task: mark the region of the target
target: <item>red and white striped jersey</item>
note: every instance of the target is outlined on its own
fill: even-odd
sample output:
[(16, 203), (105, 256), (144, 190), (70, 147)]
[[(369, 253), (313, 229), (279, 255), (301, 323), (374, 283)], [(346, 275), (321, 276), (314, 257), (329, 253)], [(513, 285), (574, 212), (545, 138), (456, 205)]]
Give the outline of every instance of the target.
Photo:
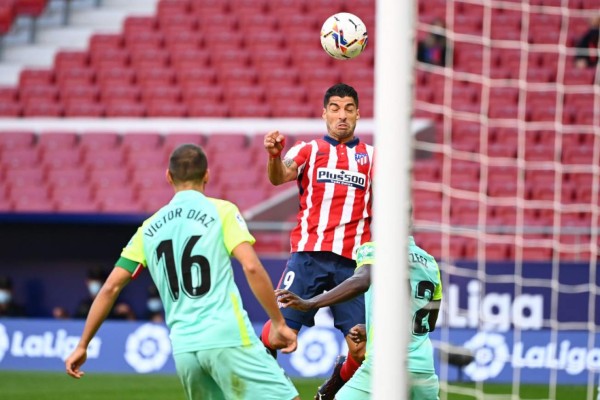
[(291, 252), (308, 251), (329, 251), (348, 258), (355, 259), (356, 251), (360, 245), (371, 240), (370, 224), (371, 220), (372, 186), (372, 179), (374, 148), (356, 138), (346, 143), (341, 143), (327, 136), (322, 139), (296, 143), (287, 153), (285, 158), (294, 160), (298, 166), (298, 183), (300, 208), (297, 217), (298, 224), (291, 232)]

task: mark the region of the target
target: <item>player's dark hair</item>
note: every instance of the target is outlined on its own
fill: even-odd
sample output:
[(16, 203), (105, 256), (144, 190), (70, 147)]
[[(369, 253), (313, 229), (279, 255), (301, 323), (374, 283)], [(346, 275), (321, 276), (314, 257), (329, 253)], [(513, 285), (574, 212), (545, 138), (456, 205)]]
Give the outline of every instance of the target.
[(183, 144), (176, 148), (171, 154), (169, 164), (169, 171), (174, 182), (174, 183), (191, 182), (201, 182), (205, 176), (208, 166), (207, 158), (201, 147), (193, 144)]
[(355, 103), (357, 108), (359, 104), (358, 95), (354, 88), (346, 84), (342, 83), (338, 83), (327, 90), (324, 96), (323, 104), (326, 109), (328, 104), (331, 97), (336, 96), (343, 98), (344, 97), (352, 97)]

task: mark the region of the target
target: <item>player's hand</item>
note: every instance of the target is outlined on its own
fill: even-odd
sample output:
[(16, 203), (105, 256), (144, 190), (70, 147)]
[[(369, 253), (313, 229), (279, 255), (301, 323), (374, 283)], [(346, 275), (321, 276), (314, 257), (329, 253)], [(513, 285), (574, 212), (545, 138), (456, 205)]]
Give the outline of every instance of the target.
[(366, 342), (367, 338), (366, 333), (366, 326), (363, 324), (358, 324), (356, 325), (350, 329), (348, 335), (353, 342), (357, 344), (362, 342)]
[(269, 332), (269, 342), (271, 346), (275, 349), (280, 350), (284, 353), (290, 353), (296, 350), (297, 346), (297, 333), (287, 326), (285, 323), (279, 324), (272, 323), (271, 328)]
[(275, 293), (277, 300), (282, 306), (284, 308), (290, 308), (301, 311), (307, 311), (312, 309), (312, 303), (299, 297), (299, 296), (294, 293), (284, 289), (276, 289)]
[(279, 131), (271, 131), (265, 135), (264, 140), (264, 147), (271, 157), (276, 157), (280, 155), (285, 145), (285, 139), (284, 135), (280, 134)]
[(87, 350), (83, 348), (77, 347), (65, 361), (66, 370), (67, 374), (77, 379), (81, 378), (85, 373), (79, 369), (85, 362), (87, 358)]

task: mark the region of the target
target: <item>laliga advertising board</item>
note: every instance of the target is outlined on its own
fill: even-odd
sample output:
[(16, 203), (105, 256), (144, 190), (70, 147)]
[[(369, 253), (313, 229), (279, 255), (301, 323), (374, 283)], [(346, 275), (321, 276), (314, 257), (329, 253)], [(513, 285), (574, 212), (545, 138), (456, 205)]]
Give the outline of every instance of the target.
[[(446, 345), (463, 346), (471, 350), (476, 359), (464, 369), (464, 378), (475, 381), (511, 382), (516, 367), (523, 383), (547, 383), (555, 371), (558, 382), (564, 384), (586, 384), (590, 373), (600, 371), (600, 333), (559, 329), (555, 334), (544, 328), (550, 320), (557, 322), (559, 327), (585, 326), (588, 319), (590, 293), (553, 292), (552, 285), (522, 285), (516, 294), (514, 282), (494, 280), (482, 282), (476, 279), (477, 263), (461, 262), (454, 266), (441, 265), (442, 270), (451, 271), (457, 267), (464, 271), (460, 274), (448, 274), (438, 328), (431, 336), (435, 346)], [(138, 322), (106, 321), (90, 345), (84, 370), (88, 372), (145, 373), (175, 373), (167, 327), (163, 325)], [(64, 359), (76, 345), (83, 328), (83, 320), (21, 319), (0, 318), (0, 370), (29, 370), (64, 371)], [(327, 310), (321, 310), (315, 327), (301, 330), (298, 341), (298, 350), (290, 355), (279, 354), (278, 361), (290, 377), (327, 377), (338, 354), (346, 354), (345, 342), (331, 321)], [(534, 282), (556, 282), (562, 285), (583, 285), (589, 282), (589, 265), (585, 263), (572, 263), (565, 265), (558, 277), (552, 275), (551, 265), (544, 263), (524, 263), (522, 267), (523, 275), (532, 278)], [(486, 269), (487, 274), (510, 273), (515, 263), (488, 263)], [(238, 279), (245, 305), (249, 308), (260, 306), (252, 303), (251, 290)], [(458, 371), (450, 366), (448, 380), (458, 379)], [(280, 261), (265, 260), (265, 265), (275, 270)], [(255, 330), (260, 331), (263, 321), (255, 321)], [(439, 372), (439, 354), (435, 358)], [(551, 304), (559, 304), (555, 310)], [(261, 315), (255, 309), (252, 314)]]
[[(512, 382), (513, 368), (521, 368), (522, 382), (527, 383), (547, 383), (553, 370), (557, 370), (557, 381), (566, 384), (586, 384), (589, 372), (600, 370), (600, 334), (596, 334), (594, 340), (598, 347), (588, 348), (588, 333), (583, 331), (559, 332), (555, 341), (548, 330), (524, 330), (518, 339), (512, 331), (479, 331), (472, 329), (449, 329), (449, 342), (470, 349), (475, 356), (475, 361), (464, 369), (464, 377), (473, 381)], [(164, 373), (175, 374), (167, 328), (160, 324), (113, 321), (107, 321), (90, 345), (84, 370), (88, 372), (135, 373)], [(79, 340), (78, 334), (82, 331), (83, 321), (65, 321), (18, 319), (0, 319), (0, 370), (38, 370), (64, 372), (63, 360), (72, 350)], [(329, 324), (322, 324), (300, 332), (297, 352), (290, 355), (279, 354), (278, 361), (290, 377), (327, 377), (337, 355), (347, 352), (346, 344), (340, 333)], [(451, 366), (449, 380), (458, 379), (458, 371)], [(437, 346), (440, 342), (440, 331), (432, 333), (433, 342)], [(436, 368), (439, 372), (439, 357), (436, 353)], [(263, 324), (256, 324), (255, 329), (260, 330)]]

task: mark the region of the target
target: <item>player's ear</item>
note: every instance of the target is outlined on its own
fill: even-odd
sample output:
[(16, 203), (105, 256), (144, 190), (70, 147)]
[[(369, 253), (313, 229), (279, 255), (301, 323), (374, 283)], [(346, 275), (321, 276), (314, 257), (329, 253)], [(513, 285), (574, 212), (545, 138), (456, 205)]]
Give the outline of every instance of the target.
[(171, 173), (170, 172), (168, 168), (165, 173), (165, 176), (167, 181), (170, 185), (174, 185)]
[(207, 169), (205, 174), (203, 180), (204, 185), (208, 184), (210, 179), (210, 169)]
[(326, 120), (326, 110), (327, 109), (323, 108), (322, 115), (322, 119)]
[(357, 119), (360, 119), (360, 112), (358, 108), (357, 109)]

